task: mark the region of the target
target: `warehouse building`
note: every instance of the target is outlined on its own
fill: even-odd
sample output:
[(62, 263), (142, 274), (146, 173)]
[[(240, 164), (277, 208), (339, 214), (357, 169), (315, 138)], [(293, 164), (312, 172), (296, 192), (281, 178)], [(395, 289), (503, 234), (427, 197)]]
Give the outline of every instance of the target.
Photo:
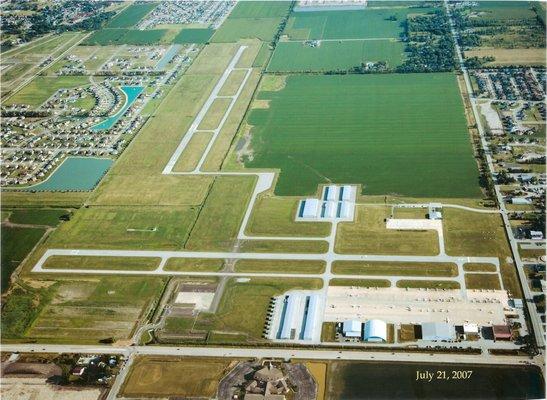
[(343, 322), (342, 327), (342, 332), (344, 337), (353, 338), (360, 338), (362, 334), (362, 324), (360, 321), (356, 320), (348, 320)]
[(296, 217), (296, 221), (335, 220), (351, 221), (354, 217), (355, 201), (357, 190), (356, 186), (346, 185), (343, 186), (329, 185), (323, 188), (321, 200), (311, 198), (300, 201)]
[(434, 322), (421, 323), (422, 331), (422, 339), (432, 341), (451, 341), (456, 338), (456, 334), (454, 325), (448, 323)]
[(291, 341), (320, 341), (321, 328), (322, 324), (323, 305), (322, 298), (319, 294), (309, 291), (294, 291), (275, 298), (269, 330), (268, 338), (276, 340)]

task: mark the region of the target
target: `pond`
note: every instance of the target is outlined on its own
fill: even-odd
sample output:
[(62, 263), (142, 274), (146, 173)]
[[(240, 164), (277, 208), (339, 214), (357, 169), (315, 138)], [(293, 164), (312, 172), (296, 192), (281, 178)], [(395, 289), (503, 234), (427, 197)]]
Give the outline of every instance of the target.
[(67, 157), (51, 175), (44, 181), (38, 184), (25, 188), (28, 191), (87, 191), (91, 190), (95, 187), (112, 164), (114, 160), (106, 158), (68, 157)]
[[(349, 400), (356, 399), (511, 399), (534, 399), (545, 398), (545, 389), (541, 372), (538, 368), (530, 366), (515, 366), (464, 364), (376, 363), (356, 362), (336, 362), (331, 364), (328, 372), (329, 380), (327, 398)], [(422, 374), (418, 380), (418, 372)]]
[(115, 114), (107, 118), (101, 122), (91, 127), (91, 131), (98, 131), (110, 129), (124, 114), (131, 105), (136, 99), (143, 90), (145, 88), (138, 86), (124, 86), (120, 88), (124, 93), (126, 97), (126, 100), (123, 107)]

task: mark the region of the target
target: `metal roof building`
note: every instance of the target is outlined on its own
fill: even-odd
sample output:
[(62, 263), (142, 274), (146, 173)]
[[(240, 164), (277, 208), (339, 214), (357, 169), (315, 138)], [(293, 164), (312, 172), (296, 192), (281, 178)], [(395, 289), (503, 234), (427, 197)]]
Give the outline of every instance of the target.
[(363, 335), (363, 340), (369, 342), (387, 342), (387, 326), (386, 322), (376, 319), (365, 321)]
[(445, 340), (449, 341), (455, 339), (455, 326), (447, 323), (431, 322), (422, 323), (422, 339), (425, 340), (438, 341)]
[(291, 296), (287, 296), (286, 300), (285, 311), (284, 316), (282, 322), (281, 332), (279, 336), (280, 339), (294, 339), (295, 332), (294, 331), (295, 319), (297, 315), (298, 301), (300, 297), (292, 295)]
[(300, 208), (300, 214), (299, 216), (303, 218), (316, 218), (318, 211), (320, 203), (319, 200), (315, 199), (307, 199), (302, 201)]
[(360, 321), (356, 320), (347, 320), (349, 321), (344, 321), (342, 325), (342, 332), (345, 337), (360, 337), (362, 332), (362, 324)]
[(316, 294), (309, 295), (309, 300), (307, 308), (307, 315), (306, 315), (304, 331), (302, 337), (303, 340), (313, 340), (316, 332), (317, 332), (318, 320), (320, 308), (320, 296)]

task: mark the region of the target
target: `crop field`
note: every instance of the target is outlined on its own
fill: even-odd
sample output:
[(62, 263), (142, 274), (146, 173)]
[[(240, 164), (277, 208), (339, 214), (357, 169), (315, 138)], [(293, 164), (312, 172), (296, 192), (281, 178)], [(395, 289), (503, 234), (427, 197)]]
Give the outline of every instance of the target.
[(131, 5), (122, 11), (112, 19), (110, 21), (106, 26), (108, 28), (128, 28), (132, 27), (136, 24), (146, 15), (153, 9), (157, 6), (157, 3), (136, 3)]
[(13, 272), (44, 235), (46, 229), (40, 228), (2, 227), (1, 244), (1, 290), (2, 294), (9, 287), (9, 278)]
[(30, 208), (26, 209), (14, 209), (10, 211), (9, 220), (10, 222), (18, 224), (46, 225), (54, 227), (58, 225), (60, 221), (59, 218), (68, 213), (66, 209), (37, 209)]
[(177, 35), (174, 39), (174, 43), (180, 44), (189, 43), (207, 43), (213, 34), (215, 30), (208, 28), (203, 29), (182, 29)]
[(98, 45), (102, 46), (109, 45), (119, 45), (123, 44), (136, 45), (151, 45), (163, 42), (164, 37), (169, 31), (165, 29), (142, 30), (121, 28), (115, 29), (105, 28), (100, 30), (96, 31), (82, 42), (83, 45)]
[(173, 250), (182, 248), (189, 232), (190, 227), (197, 215), (198, 210), (193, 207), (182, 207), (93, 207), (80, 209), (70, 221), (65, 223), (50, 237), (49, 246), (63, 248), (95, 248), (130, 249), (168, 249)]
[(477, 197), (481, 194), (478, 182), (478, 169), (474, 160), (462, 103), (455, 77), (452, 73), (434, 73), (430, 74), (409, 74), (330, 76), (288, 76), (283, 90), (259, 93), (257, 99), (270, 102), (268, 109), (252, 109), (247, 122), (253, 126), (251, 145), (254, 159), (244, 162), (248, 168), (280, 168), (280, 174), (275, 190), (276, 195), (302, 195), (315, 193), (319, 183), (347, 183), (362, 184), (366, 194), (397, 194), (409, 196), (445, 198), (450, 197)]
[(26, 104), (32, 107), (36, 107), (40, 105), (44, 102), (58, 90), (64, 88), (71, 88), (88, 85), (89, 83), (89, 78), (85, 76), (68, 76), (52, 77), (37, 76), (33, 80), (5, 102), (5, 105), (18, 104)]
[(404, 53), (404, 43), (393, 40), (356, 40), (354, 41), (325, 41), (316, 47), (312, 47), (302, 42), (281, 42), (277, 45), (272, 58), (266, 71), (273, 72), (325, 71), (338, 70), (344, 70), (359, 66), (363, 63), (385, 61), (390, 69), (403, 63)]
[(509, 20), (532, 19), (536, 19), (536, 14), (531, 8), (531, 2), (527, 1), (484, 1), (480, 2), (477, 2), (477, 6), (472, 9), (477, 14), (477, 18), (488, 20), (494, 19), (499, 20)]
[(122, 397), (159, 397), (211, 398), (215, 396), (219, 381), (229, 370), (230, 363), (229, 359), (213, 359), (178, 357), (154, 357), (139, 357), (135, 360), (121, 391)]
[[(327, 39), (353, 39), (376, 38), (399, 38), (403, 30), (403, 25), (409, 13), (427, 13), (431, 9), (425, 8), (418, 11), (407, 8), (393, 8), (391, 9), (375, 9), (344, 11), (295, 12), (291, 14), (284, 33), (292, 40)], [(391, 16), (395, 20), (390, 20)]]
[(229, 15), (229, 19), (250, 18), (269, 18), (282, 17), (286, 15), (291, 1), (244, 1), (242, 2), (238, 2), (236, 6)]
[(27, 332), (26, 337), (53, 342), (64, 342), (68, 340), (84, 343), (96, 343), (100, 340), (108, 338), (119, 339), (127, 338), (131, 332), (135, 323), (146, 304), (160, 293), (163, 282), (160, 278), (109, 277), (98, 280), (65, 282), (60, 283), (51, 302), (47, 304)]

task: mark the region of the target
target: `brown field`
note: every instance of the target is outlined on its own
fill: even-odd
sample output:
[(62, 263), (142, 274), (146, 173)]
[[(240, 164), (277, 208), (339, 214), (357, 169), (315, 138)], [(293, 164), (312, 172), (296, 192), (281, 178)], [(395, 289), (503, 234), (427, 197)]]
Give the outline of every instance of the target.
[(546, 48), (520, 48), (514, 49), (492, 48), (487, 48), (485, 47), (467, 51), (465, 53), (466, 58), (477, 56), (477, 57), (494, 56), (496, 60), (485, 65), (489, 66), (520, 65), (537, 65), (542, 66), (545, 64), (546, 54)]
[(466, 287), (469, 289), (489, 289), (500, 290), (501, 288), (500, 282), (498, 274), (479, 274), (465, 273), (465, 279)]
[(175, 357), (140, 357), (136, 359), (120, 393), (125, 397), (168, 397), (172, 396), (183, 397), (199, 397), (210, 398), (215, 396), (219, 381), (228, 371), (231, 362), (226, 359), (214, 359)]
[(317, 384), (317, 396), (316, 400), (323, 400), (325, 397), (326, 380), (327, 372), (327, 364), (319, 362), (308, 362), (304, 363), (314, 378)]

